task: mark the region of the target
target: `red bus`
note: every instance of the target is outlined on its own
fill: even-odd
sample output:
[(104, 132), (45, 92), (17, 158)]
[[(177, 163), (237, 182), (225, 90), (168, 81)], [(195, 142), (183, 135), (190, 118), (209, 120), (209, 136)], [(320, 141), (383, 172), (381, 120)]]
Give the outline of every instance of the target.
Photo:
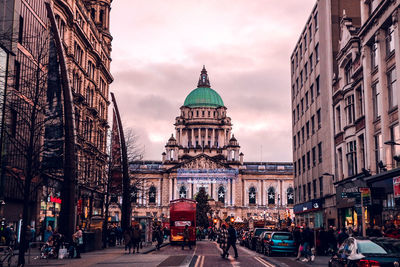
[(196, 227), (196, 201), (189, 199), (178, 199), (170, 201), (170, 228), (171, 232), (170, 239), (171, 243), (183, 242), (183, 231), (188, 224), (189, 232), (189, 242), (194, 243), (196, 242), (196, 237), (195, 233)]

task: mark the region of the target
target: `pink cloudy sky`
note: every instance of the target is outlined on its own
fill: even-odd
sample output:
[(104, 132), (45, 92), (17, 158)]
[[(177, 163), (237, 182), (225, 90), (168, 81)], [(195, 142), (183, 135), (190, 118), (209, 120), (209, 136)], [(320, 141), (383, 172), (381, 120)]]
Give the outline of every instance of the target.
[(292, 161), (291, 141), (290, 74), (289, 57), (316, 0), (233, 0), (118, 0), (112, 2), (111, 29), (113, 37), (112, 70), (115, 80), (111, 87), (116, 96), (125, 126), (133, 128), (145, 148), (145, 159), (160, 160), (166, 142), (174, 130), (173, 123), (185, 98), (196, 86), (201, 69), (204, 63), (208, 71), (212, 88), (221, 95), (233, 123), (233, 131), (239, 142), (246, 161)]

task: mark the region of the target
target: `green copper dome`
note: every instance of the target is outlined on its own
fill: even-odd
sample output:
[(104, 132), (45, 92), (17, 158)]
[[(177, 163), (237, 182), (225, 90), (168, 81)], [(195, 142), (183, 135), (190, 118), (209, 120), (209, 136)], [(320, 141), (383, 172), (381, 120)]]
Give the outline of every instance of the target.
[(218, 93), (214, 90), (210, 88), (210, 84), (207, 72), (204, 65), (200, 75), (199, 81), (197, 87), (199, 88), (194, 89), (186, 98), (184, 102), (184, 106), (189, 107), (219, 107), (224, 106), (222, 99)]
[(186, 98), (184, 102), (184, 106), (189, 107), (219, 107), (224, 106), (223, 100), (222, 99), (218, 93), (214, 90), (208, 87), (200, 87), (195, 89), (186, 97)]

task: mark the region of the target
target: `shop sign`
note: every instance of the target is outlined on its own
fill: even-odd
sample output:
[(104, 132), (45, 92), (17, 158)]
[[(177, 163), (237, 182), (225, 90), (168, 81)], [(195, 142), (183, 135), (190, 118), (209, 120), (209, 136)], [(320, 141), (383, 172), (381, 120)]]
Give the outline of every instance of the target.
[(62, 200), (61, 199), (56, 197), (50, 196), (50, 202), (61, 204)]
[(400, 176), (396, 177), (394, 177), (393, 180), (393, 186), (394, 198), (399, 198), (400, 196)]

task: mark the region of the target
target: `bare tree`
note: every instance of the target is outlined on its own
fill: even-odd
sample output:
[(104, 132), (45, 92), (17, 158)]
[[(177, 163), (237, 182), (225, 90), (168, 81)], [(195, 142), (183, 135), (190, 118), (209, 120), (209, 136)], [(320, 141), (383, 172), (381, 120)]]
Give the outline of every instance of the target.
[(43, 176), (50, 171), (42, 162), (43, 156), (46, 149), (44, 145), (45, 130), (47, 126), (56, 122), (56, 118), (52, 116), (46, 116), (46, 112), (53, 107), (48, 104), (49, 97), (47, 88), (50, 82), (49, 77), (49, 56), (52, 52), (50, 48), (51, 42), (49, 32), (43, 27), (33, 32), (31, 36), (25, 36), (19, 39), (25, 49), (25, 53), (18, 53), (13, 72), (4, 74), (7, 80), (13, 82), (7, 88), (4, 104), (5, 116), (5, 125), (3, 130), (6, 156), (2, 158), (2, 163), (5, 168), (5, 175), (6, 183), (9, 189), (16, 187), (17, 198), (23, 200), (22, 225), (22, 232), (20, 240), (20, 251), (18, 259), (19, 264), (24, 264), (24, 256), (28, 243), (26, 232), (31, 215), (29, 207), (38, 200)]

